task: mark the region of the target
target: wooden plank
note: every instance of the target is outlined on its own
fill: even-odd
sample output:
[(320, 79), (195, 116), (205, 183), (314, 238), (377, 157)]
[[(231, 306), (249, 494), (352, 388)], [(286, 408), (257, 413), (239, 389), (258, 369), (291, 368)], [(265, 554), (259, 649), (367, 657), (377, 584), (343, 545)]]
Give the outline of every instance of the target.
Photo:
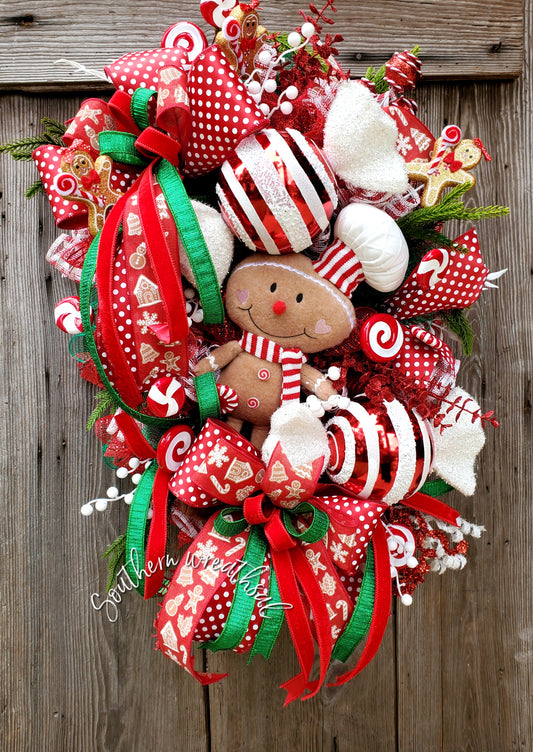
[[(0, 303), (2, 311), (0, 326), (0, 373), (2, 377), (0, 479), (3, 510), (0, 553), (1, 587), (0, 671), (3, 678), (1, 749), (17, 752), (33, 749), (67, 752), (74, 750), (144, 751), (170, 748), (169, 738), (191, 752), (204, 752), (207, 738), (203, 688), (155, 651), (152, 626), (157, 604), (144, 602), (136, 594), (126, 593), (115, 624), (90, 606), (91, 593), (105, 593), (106, 573), (101, 554), (125, 526), (127, 509), (111, 511), (85, 519), (79, 512), (81, 504), (102, 494), (114, 481), (111, 471), (103, 467), (97, 440), (83, 429), (94, 403), (94, 389), (81, 380), (68, 353), (68, 339), (53, 325), (53, 307), (60, 298), (75, 293), (76, 286), (58, 275), (45, 261), (45, 251), (57, 233), (46, 199), (34, 199), (30, 205), (23, 197), (24, 189), (34, 180), (33, 166), (13, 163), (4, 157), (0, 161), (1, 222), (0, 235)], [(59, 98), (1, 97), (0, 142), (21, 136), (44, 115), (65, 119), (78, 108), (80, 97)]]
[(532, 171), (530, 118), (515, 118), (513, 113), (525, 111), (532, 92), (530, 51), (526, 78), (512, 84), (482, 84), (463, 86), (460, 90), (438, 85), (424, 88), (419, 99), (421, 116), (436, 133), (447, 122), (460, 122), (468, 136), (481, 136), (494, 160), (480, 167), (478, 184), (467, 200), (483, 204), (504, 203), (511, 205), (512, 217), (479, 222), (480, 244), (486, 263), (492, 271), (509, 266), (509, 272), (500, 282), (500, 291), (485, 292), (470, 313), (476, 332), (476, 350), (460, 372), (458, 382), (482, 401), (483, 409), (494, 409), (502, 424), (499, 430), (487, 428), (487, 443), (480, 457), (478, 490), (472, 500), (456, 495), (449, 500), (468, 519), (487, 527), (486, 533), (471, 545), (468, 565), (464, 571), (429, 577), (410, 608), (398, 610), (398, 689), (399, 749), (415, 752), (422, 749), (499, 751), (529, 749), (533, 747), (533, 723), (531, 718), (533, 645), (531, 591), (530, 553), (532, 540), (531, 483), (531, 428), (532, 310), (530, 233), (528, 221), (532, 211), (531, 192), (527, 189)]
[[(327, 28), (343, 34), (345, 42), (339, 46), (341, 63), (355, 75), (363, 75), (368, 65), (379, 66), (397, 49), (411, 48), (418, 43), (422, 48), (426, 78), (508, 78), (518, 76), (522, 70), (524, 43), (524, 0), (431, 0), (337, 0), (336, 26)], [(133, 4), (127, 0), (96, 0), (90, 4), (77, 0), (34, 0), (30, 5), (24, 0), (11, 0), (0, 5), (0, 87), (32, 90), (101, 88), (107, 84), (90, 75), (80, 74), (64, 65), (55, 65), (56, 60), (66, 58), (99, 70), (116, 58), (130, 51), (158, 47), (163, 31), (175, 21), (186, 19), (199, 24), (212, 39), (212, 29), (205, 24), (199, 12), (199, 3), (170, 0), (161, 0), (154, 15), (152, 3), (147, 0), (138, 0)], [(299, 25), (298, 8), (307, 5), (299, 0), (284, 0), (284, 3), (266, 3), (261, 18), (268, 29), (289, 31)]]
[[(531, 498), (531, 375), (532, 368), (530, 235), (532, 162), (529, 105), (533, 96), (530, 58), (522, 82), (422, 86), (419, 97), (421, 114), (436, 133), (446, 121), (460, 123), (468, 136), (480, 135), (494, 157), (493, 163), (480, 165), (477, 198), (482, 203), (507, 202), (513, 207), (513, 218), (479, 223), (481, 243), (489, 268), (512, 267), (496, 291), (485, 293), (472, 312), (478, 337), (475, 355), (466, 363), (459, 382), (482, 399), (487, 409), (494, 407), (503, 427), (489, 430), (480, 465), (480, 485), (473, 501), (458, 497), (457, 504), (464, 516), (488, 527), (483, 539), (472, 543), (468, 566), (463, 572), (429, 576), (409, 610), (400, 606), (376, 661), (349, 686), (283, 710), (280, 683), (295, 670), (294, 656), (286, 636), (267, 667), (259, 657), (248, 667), (245, 656), (208, 656), (209, 668), (230, 669), (230, 678), (206, 691), (151, 648), (154, 607), (128, 595), (119, 608), (119, 621), (113, 625), (88, 605), (91, 591), (103, 591), (106, 574), (99, 555), (125, 525), (118, 512), (81, 520), (78, 506), (102, 492), (113, 480), (102, 467), (95, 439), (82, 431), (92, 405), (92, 390), (81, 383), (66, 352), (66, 339), (52, 324), (53, 303), (75, 289), (44, 263), (44, 252), (56, 232), (45, 200), (23, 201), (23, 189), (34, 180), (33, 168), (0, 159), (0, 306), (0, 378), (2, 384), (0, 474), (4, 504), (0, 569), (9, 574), (1, 583), (0, 669), (4, 678), (0, 748), (14, 752), (30, 749), (65, 750), (207, 750), (284, 748), (330, 752), (364, 748), (368, 752), (472, 749), (493, 752), (533, 749), (532, 686), (533, 646), (530, 555), (533, 545)], [(80, 97), (50, 98), (19, 96), (1, 98), (0, 141), (37, 130), (41, 115), (66, 118), (74, 113)]]

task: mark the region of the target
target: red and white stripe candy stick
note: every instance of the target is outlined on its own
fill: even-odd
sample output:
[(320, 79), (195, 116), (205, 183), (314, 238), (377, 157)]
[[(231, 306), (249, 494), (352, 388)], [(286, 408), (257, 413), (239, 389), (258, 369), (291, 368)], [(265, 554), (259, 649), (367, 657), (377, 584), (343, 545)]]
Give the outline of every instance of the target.
[[(54, 313), (56, 325), (63, 331), (71, 335), (75, 335), (83, 332), (83, 327), (81, 318), (79, 297), (72, 296), (63, 299), (55, 306)], [(90, 312), (92, 323), (94, 319), (94, 314), (92, 308)]]
[(455, 372), (455, 359), (451, 350), (448, 345), (435, 335), (421, 327), (417, 325), (412, 325), (410, 329), (411, 334), (421, 341), (439, 352), (443, 358), (451, 367)]
[(442, 131), (440, 139), (438, 139), (441, 143), (432, 161), (428, 170), (428, 174), (432, 174), (436, 172), (437, 168), (447, 148), (458, 145), (462, 137), (462, 132), (458, 125), (447, 125)]
[(245, 73), (245, 63), (243, 53), (239, 41), (241, 33), (241, 27), (236, 18), (229, 16), (224, 22), (222, 29), (223, 35), (230, 45), (236, 57), (237, 61), (238, 69), (241, 74)]

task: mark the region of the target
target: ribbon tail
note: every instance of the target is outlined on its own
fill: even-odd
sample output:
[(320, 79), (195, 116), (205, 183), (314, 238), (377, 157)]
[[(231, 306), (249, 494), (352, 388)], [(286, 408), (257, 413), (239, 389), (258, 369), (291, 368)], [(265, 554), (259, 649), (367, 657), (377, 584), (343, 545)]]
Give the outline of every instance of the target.
[(301, 698), (305, 701), (316, 695), (325, 681), (333, 648), (330, 620), (324, 597), (311, 566), (302, 549), (298, 547), (294, 550), (292, 555), (295, 563), (295, 570), (299, 581), (310, 605), (313, 617), (319, 650), (320, 664), (320, 674), (319, 679), (314, 681), (309, 684), (310, 693)]
[(369, 664), (376, 654), (384, 636), (390, 614), (392, 594), (390, 571), (390, 557), (385, 530), (382, 524), (378, 524), (372, 538), (372, 543), (374, 555), (375, 575), (375, 596), (372, 620), (368, 634), (368, 638), (363, 651), (355, 667), (350, 671), (338, 677), (336, 681), (327, 686), (340, 686), (348, 682), (358, 674)]
[(180, 341), (182, 358), (186, 359), (186, 342), (188, 331), (188, 323), (184, 297), (182, 287), (179, 260), (168, 245), (161, 222), (156, 202), (152, 166), (151, 164), (143, 174), (138, 193), (139, 197), (138, 206), (143, 233), (152, 267), (155, 274), (165, 310), (167, 331), (162, 335), (166, 343)]
[(97, 267), (97, 283), (99, 306), (99, 324), (102, 337), (109, 359), (114, 365), (114, 387), (126, 404), (132, 407), (136, 407), (142, 402), (142, 396), (129, 367), (122, 348), (113, 312), (112, 297), (113, 267), (116, 247), (126, 201), (137, 189), (141, 178), (138, 178), (125, 195), (121, 196), (110, 212), (102, 229), (98, 246)]
[(415, 510), (442, 520), (456, 527), (459, 527), (458, 520), (460, 516), (457, 511), (440, 500), (419, 492), (414, 495), (405, 501), (406, 506), (413, 508)]
[(286, 550), (280, 551), (272, 550), (271, 554), (280, 593), (283, 602), (292, 604), (292, 608), (286, 611), (286, 617), (292, 639), (300, 665), (301, 672), (280, 686), (288, 692), (284, 706), (299, 698), (307, 688), (314, 658), (314, 643), (309, 623), (309, 619), (303, 604), (296, 578), (290, 551)]
[(134, 456), (142, 460), (155, 458), (156, 453), (154, 449), (144, 436), (136, 420), (121, 409), (115, 413), (114, 418), (119, 431), (123, 434), (125, 442), (130, 450), (132, 451)]
[(152, 516), (146, 549), (145, 562), (146, 574), (144, 592), (144, 599), (149, 599), (156, 595), (163, 585), (165, 570), (165, 561), (167, 538), (167, 527), (168, 485), (171, 475), (168, 471), (158, 468), (155, 475), (152, 491)]

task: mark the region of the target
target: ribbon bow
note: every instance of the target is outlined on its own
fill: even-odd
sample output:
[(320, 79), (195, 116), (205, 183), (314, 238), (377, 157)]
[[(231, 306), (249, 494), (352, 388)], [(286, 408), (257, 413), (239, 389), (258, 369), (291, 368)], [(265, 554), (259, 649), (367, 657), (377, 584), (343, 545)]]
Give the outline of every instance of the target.
[[(200, 673), (193, 668), (192, 640), (202, 640), (208, 650), (239, 649), (253, 636), (252, 656), (258, 653), (269, 656), (285, 617), (300, 664), (300, 672), (282, 686), (288, 691), (287, 703), (307, 693), (303, 699), (313, 696), (323, 684), (331, 658), (345, 661), (368, 633), (367, 643), (355, 668), (337, 679), (336, 684), (347, 682), (370, 662), (381, 642), (389, 617), (391, 597), (390, 561), (385, 529), (379, 519), (385, 505), (365, 500), (368, 516), (361, 515), (363, 503), (336, 487), (316, 485), (323, 465), (322, 457), (310, 465), (292, 469), (279, 444), (265, 468), (256, 450), (241, 436), (217, 420), (209, 420), (169, 484), (183, 502), (205, 508), (225, 502), (225, 506), (210, 518), (173, 574), (157, 623), (158, 647), (173, 660), (181, 664), (204, 685), (219, 680), (224, 675)], [(349, 534), (358, 532), (361, 518), (373, 522), (362, 587), (354, 607), (326, 545), (325, 535), (331, 525), (341, 522)], [(217, 638), (207, 643), (199, 627), (208, 608), (220, 588), (228, 589), (233, 583), (234, 589), (229, 612)], [(412, 507), (455, 523), (458, 514), (438, 501), (420, 494), (413, 498)], [(319, 679), (310, 680), (316, 637), (320, 658)], [(294, 489), (290, 479), (299, 475), (304, 483), (295, 488), (302, 502), (287, 498)], [(186, 596), (201, 600), (190, 614)], [(258, 602), (277, 606), (267, 617)], [(257, 632), (252, 632), (252, 620), (262, 621)], [(262, 581), (265, 592), (258, 597)], [(223, 576), (238, 571), (234, 578)]]

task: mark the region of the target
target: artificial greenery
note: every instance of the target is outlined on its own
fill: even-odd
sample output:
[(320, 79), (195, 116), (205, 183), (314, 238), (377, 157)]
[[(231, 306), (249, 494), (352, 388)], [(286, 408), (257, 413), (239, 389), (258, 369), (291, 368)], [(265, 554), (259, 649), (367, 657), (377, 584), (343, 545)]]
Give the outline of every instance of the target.
[[(8, 153), (14, 160), (21, 161), (31, 161), (33, 151), (40, 146), (45, 145), (53, 145), (64, 147), (63, 136), (66, 130), (65, 124), (50, 118), (44, 117), (41, 120), (41, 124), (44, 128), (43, 133), (37, 136), (31, 136), (0, 144), (0, 153)], [(30, 199), (44, 191), (44, 187), (41, 180), (36, 180), (25, 192), (25, 198)]]
[(464, 355), (469, 356), (472, 354), (474, 342), (474, 335), (472, 326), (466, 315), (465, 309), (460, 310), (455, 310), (441, 311), (439, 315), (447, 328), (455, 334), (460, 339), (462, 346)]
[(106, 585), (106, 591), (109, 592), (113, 586), (121, 569), (125, 565), (126, 557), (126, 532), (118, 537), (108, 548), (103, 555), (103, 558), (107, 560), (108, 577)]
[(467, 183), (455, 187), (442, 197), (439, 203), (433, 206), (420, 207), (398, 220), (398, 225), (407, 240), (412, 239), (421, 240), (435, 247), (440, 247), (454, 248), (452, 241), (440, 232), (434, 228), (446, 221), (455, 220), (476, 221), (483, 218), (505, 215), (509, 214), (509, 208), (500, 206), (470, 207), (465, 206), (462, 199), (467, 190), (471, 189), (471, 184)]
[(94, 396), (97, 404), (90, 416), (87, 425), (87, 430), (89, 431), (93, 429), (98, 419), (104, 415), (112, 412), (116, 409), (117, 405), (111, 394), (109, 394), (104, 388)]
[(66, 130), (66, 126), (61, 122), (45, 117), (41, 119), (41, 123), (44, 128), (43, 133), (37, 136), (31, 136), (0, 144), (0, 153), (8, 153), (14, 160), (23, 161), (31, 161), (33, 151), (40, 146), (45, 145), (55, 145), (65, 147), (63, 136)]

